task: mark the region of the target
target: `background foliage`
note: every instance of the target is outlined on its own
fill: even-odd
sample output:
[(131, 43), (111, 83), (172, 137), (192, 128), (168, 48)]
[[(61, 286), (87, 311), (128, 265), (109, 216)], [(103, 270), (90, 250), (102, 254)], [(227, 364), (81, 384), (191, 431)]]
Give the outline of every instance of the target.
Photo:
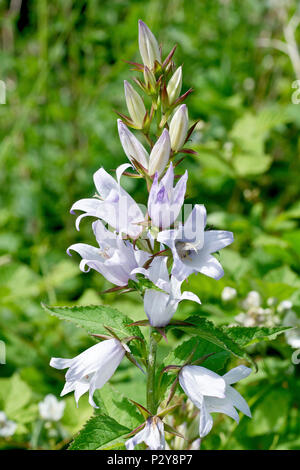
[[(46, 314), (40, 302), (52, 305), (110, 304), (136, 320), (144, 318), (142, 304), (136, 295), (99, 294), (110, 286), (100, 275), (79, 273), (77, 256), (69, 259), (64, 250), (78, 240), (93, 244), (88, 222), (83, 224), (79, 234), (69, 211), (73, 201), (94, 194), (92, 175), (101, 165), (108, 171), (125, 161), (117, 133), (115, 109), (124, 112), (123, 80), (131, 75), (124, 60), (137, 60), (137, 21), (141, 17), (163, 43), (165, 53), (177, 42), (176, 64), (184, 63), (183, 90), (195, 89), (188, 102), (191, 121), (201, 119), (191, 145), (199, 154), (185, 160), (189, 175), (189, 202), (205, 203), (211, 225), (235, 232), (235, 243), (220, 254), (226, 277), (217, 282), (201, 275), (190, 278), (189, 289), (200, 295), (202, 307), (183, 303), (176, 314), (178, 319), (187, 314), (206, 316), (217, 324), (236, 323), (234, 317), (242, 311), (242, 301), (252, 289), (261, 294), (263, 307), (267, 307), (267, 299), (292, 300), (294, 313), (299, 316), (300, 306), (299, 152), (300, 105), (292, 104), (293, 81), (300, 78), (288, 55), (272, 47), (262, 47), (262, 38), (284, 40), (284, 29), (297, 5), (297, 1), (253, 0), (188, 0), (143, 1), (135, 0), (66, 0), (62, 1), (2, 0), (0, 4), (0, 77), (7, 85), (7, 104), (0, 106), (0, 182), (1, 186), (0, 227), (0, 339), (6, 342), (7, 363), (0, 366), (0, 409), (19, 425), (13, 438), (0, 440), (0, 448), (63, 448), (92, 413), (85, 396), (81, 399), (79, 409), (75, 408), (73, 396), (65, 397), (66, 407), (62, 422), (47, 427), (40, 423), (37, 404), (49, 392), (58, 396), (63, 385), (63, 374), (47, 366), (51, 356), (71, 357), (94, 343), (84, 331)], [(252, 407), (253, 420), (243, 417), (238, 428), (229, 418), (219, 415), (212, 432), (203, 442), (203, 448), (248, 449), (300, 449), (299, 368), (290, 361), (293, 350), (282, 335), (270, 343), (250, 346), (248, 351), (258, 363), (259, 372), (250, 376), (239, 388)], [(123, 362), (110, 383), (128, 397), (144, 402), (144, 382), (137, 370)], [(139, 202), (145, 203), (144, 189), (140, 181), (124, 179), (125, 186)], [(235, 287), (238, 297), (228, 303), (220, 300), (224, 286)], [(170, 345), (163, 348), (165, 357), (183, 332), (174, 330)]]

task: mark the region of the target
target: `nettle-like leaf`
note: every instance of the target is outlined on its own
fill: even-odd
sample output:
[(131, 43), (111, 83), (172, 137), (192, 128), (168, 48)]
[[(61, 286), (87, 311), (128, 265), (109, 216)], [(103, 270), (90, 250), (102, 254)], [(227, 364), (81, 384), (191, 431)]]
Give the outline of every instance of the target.
[(94, 395), (95, 402), (99, 408), (95, 410), (95, 415), (90, 419), (71, 444), (68, 450), (92, 450), (99, 449), (103, 450), (114, 449), (124, 449), (125, 440), (130, 432), (144, 422), (143, 417), (134, 404), (126, 397), (112, 386), (107, 384), (101, 389), (96, 391)]
[[(102, 334), (107, 335), (108, 333), (105, 326), (112, 328), (119, 338), (122, 339), (129, 336), (137, 336), (144, 340), (142, 332), (137, 326), (134, 325), (128, 326), (134, 322), (127, 316), (116, 309), (109, 306), (105, 306), (101, 305), (97, 306), (93, 305), (85, 306), (59, 307), (50, 307), (43, 304), (43, 308), (52, 315), (54, 315), (63, 320), (70, 321), (78, 326), (84, 328), (89, 334)], [(138, 354), (139, 356), (143, 356), (143, 349), (140, 341), (135, 341), (130, 343), (130, 348), (133, 354)]]
[(94, 399), (99, 409), (94, 412), (97, 414), (106, 414), (118, 421), (118, 423), (122, 425), (131, 429), (134, 429), (144, 422), (143, 417), (134, 404), (124, 395), (120, 392), (114, 387), (107, 383), (104, 387), (96, 391), (94, 395)]
[(256, 364), (246, 350), (244, 349), (227, 334), (227, 330), (223, 327), (221, 328), (214, 325), (214, 323), (206, 318), (194, 315), (194, 316), (189, 317), (182, 323), (184, 324), (171, 325), (167, 328), (175, 327), (180, 329), (191, 335), (195, 335), (208, 341), (216, 345), (238, 357), (245, 360), (249, 362), (256, 368), (257, 368)]
[(285, 331), (291, 329), (291, 327), (282, 327), (284, 326), (268, 328), (270, 327), (245, 327), (239, 326), (227, 327), (223, 326), (222, 328), (230, 338), (243, 347), (246, 347), (252, 344), (256, 343), (260, 341), (270, 341), (275, 340), (277, 336), (281, 334)]
[(118, 438), (124, 437), (132, 430), (120, 424), (112, 418), (103, 414), (97, 414), (89, 420), (68, 448), (70, 450), (96, 450), (114, 441)]
[(275, 327), (271, 328), (265, 327), (250, 327), (234, 326), (230, 327), (226, 326), (216, 326), (209, 320), (203, 317), (193, 316), (186, 320), (184, 325), (177, 325), (177, 327), (192, 335), (196, 335), (206, 340), (215, 344), (238, 357), (246, 360), (256, 367), (255, 363), (244, 348), (251, 344), (261, 341), (272, 340), (276, 338), (280, 334), (291, 328), (289, 327)]
[[(184, 340), (172, 351), (168, 355), (164, 360), (160, 368), (159, 373), (160, 374), (163, 368), (170, 365), (183, 365), (193, 352), (191, 362), (195, 361), (209, 354), (213, 354), (205, 360), (200, 365), (216, 372), (223, 369), (230, 357), (230, 353), (222, 348), (208, 341), (201, 339), (201, 340), (194, 336), (189, 339)], [(174, 374), (170, 373), (163, 376), (160, 389), (162, 395), (161, 399), (166, 396), (166, 392), (174, 379)]]

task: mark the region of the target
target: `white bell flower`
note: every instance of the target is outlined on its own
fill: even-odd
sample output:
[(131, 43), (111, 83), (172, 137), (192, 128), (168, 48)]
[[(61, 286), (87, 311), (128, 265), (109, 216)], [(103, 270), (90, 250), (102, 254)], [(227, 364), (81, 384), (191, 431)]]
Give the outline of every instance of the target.
[(133, 450), (135, 446), (143, 442), (146, 444), (149, 450), (164, 450), (165, 446), (164, 425), (160, 418), (156, 416), (147, 419), (146, 423), (143, 429), (130, 439), (126, 441), (125, 445), (128, 450)]
[(61, 396), (74, 391), (75, 400), (77, 404), (80, 397), (89, 390), (89, 401), (92, 406), (97, 408), (93, 399), (93, 395), (96, 389), (100, 389), (112, 376), (122, 360), (128, 348), (125, 351), (125, 347), (121, 342), (116, 339), (110, 339), (99, 343), (89, 348), (77, 356), (71, 359), (56, 358), (52, 358), (50, 362), (50, 366), (59, 369), (69, 368), (66, 374), (66, 383), (61, 393)]
[(239, 416), (236, 409), (242, 411), (246, 416), (251, 417), (251, 413), (248, 405), (244, 399), (231, 385), (246, 377), (251, 373), (251, 369), (241, 365), (229, 371), (222, 377), (216, 373), (203, 367), (194, 365), (187, 365), (182, 368), (179, 374), (179, 381), (181, 386), (189, 398), (200, 411), (199, 434), (200, 438), (204, 437), (211, 431), (213, 424), (212, 412), (224, 413), (231, 417), (237, 422), (239, 422)]

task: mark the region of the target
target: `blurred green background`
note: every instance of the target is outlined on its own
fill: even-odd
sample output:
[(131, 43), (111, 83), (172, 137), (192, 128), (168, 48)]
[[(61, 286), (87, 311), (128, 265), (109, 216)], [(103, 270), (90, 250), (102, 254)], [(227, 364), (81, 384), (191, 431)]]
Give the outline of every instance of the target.
[[(247, 314), (243, 300), (251, 290), (258, 291), (269, 325), (288, 323), (287, 312), (295, 324), (299, 322), (300, 302), (300, 202), (299, 195), (300, 165), (299, 155), (300, 104), (293, 104), (292, 97), (298, 90), (291, 85), (300, 77), (300, 59), (277, 48), (294, 38), (296, 46), (300, 39), (300, 27), (294, 30), (289, 22), (296, 11), (298, 1), (238, 0), (150, 0), (84, 0), (1, 0), (0, 5), (0, 79), (6, 83), (6, 104), (0, 105), (0, 296), (0, 339), (6, 343), (6, 365), (0, 365), (0, 409), (19, 425), (13, 437), (0, 439), (0, 448), (62, 448), (92, 413), (86, 399), (82, 397), (79, 409), (75, 409), (73, 395), (66, 399), (66, 409), (61, 423), (42, 428), (37, 405), (48, 392), (58, 396), (63, 385), (63, 374), (49, 367), (50, 356), (72, 357), (94, 342), (82, 331), (47, 315), (41, 308), (41, 302), (52, 305), (109, 303), (137, 320), (144, 317), (142, 305), (136, 295), (98, 294), (111, 286), (97, 273), (82, 274), (78, 269), (79, 258), (65, 255), (68, 245), (79, 241), (94, 244), (89, 222), (83, 220), (80, 232), (76, 231), (70, 209), (74, 201), (94, 194), (92, 175), (101, 165), (108, 171), (125, 161), (117, 131), (115, 110), (126, 112), (122, 81), (133, 76), (124, 60), (139, 60), (137, 20), (144, 19), (162, 44), (165, 56), (176, 43), (175, 63), (184, 64), (183, 90), (194, 89), (187, 102), (191, 121), (201, 120), (190, 144), (199, 154), (184, 160), (189, 171), (188, 202), (206, 204), (210, 225), (235, 232), (235, 243), (220, 254), (226, 275), (220, 282), (201, 276), (191, 278), (189, 286), (202, 300), (201, 308), (183, 302), (176, 314), (177, 318), (191, 312), (207, 316), (218, 323), (233, 323), (240, 312)], [(296, 330), (294, 343), (283, 335), (267, 345), (258, 343), (250, 351), (259, 363), (259, 374), (253, 374), (239, 389), (251, 405), (254, 419), (242, 418), (239, 428), (229, 419), (219, 415), (213, 431), (203, 443), (203, 448), (256, 449), (300, 449), (299, 368), (291, 359), (300, 332)], [(143, 379), (132, 368), (122, 364), (112, 382), (131, 398), (143, 400)], [(141, 204), (146, 202), (145, 189), (142, 182), (123, 177), (124, 186)], [(225, 285), (237, 289), (237, 297), (228, 303), (220, 298)], [(293, 306), (286, 312), (276, 308), (284, 300), (290, 300)]]

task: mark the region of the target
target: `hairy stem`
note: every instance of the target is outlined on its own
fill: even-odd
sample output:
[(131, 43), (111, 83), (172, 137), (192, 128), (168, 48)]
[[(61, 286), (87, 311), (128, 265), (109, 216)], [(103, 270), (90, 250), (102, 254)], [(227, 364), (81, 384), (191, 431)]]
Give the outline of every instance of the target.
[(147, 370), (147, 408), (152, 414), (156, 414), (156, 407), (155, 386), (155, 371), (156, 361), (157, 343), (153, 335), (154, 329), (150, 326), (149, 349), (148, 361)]

